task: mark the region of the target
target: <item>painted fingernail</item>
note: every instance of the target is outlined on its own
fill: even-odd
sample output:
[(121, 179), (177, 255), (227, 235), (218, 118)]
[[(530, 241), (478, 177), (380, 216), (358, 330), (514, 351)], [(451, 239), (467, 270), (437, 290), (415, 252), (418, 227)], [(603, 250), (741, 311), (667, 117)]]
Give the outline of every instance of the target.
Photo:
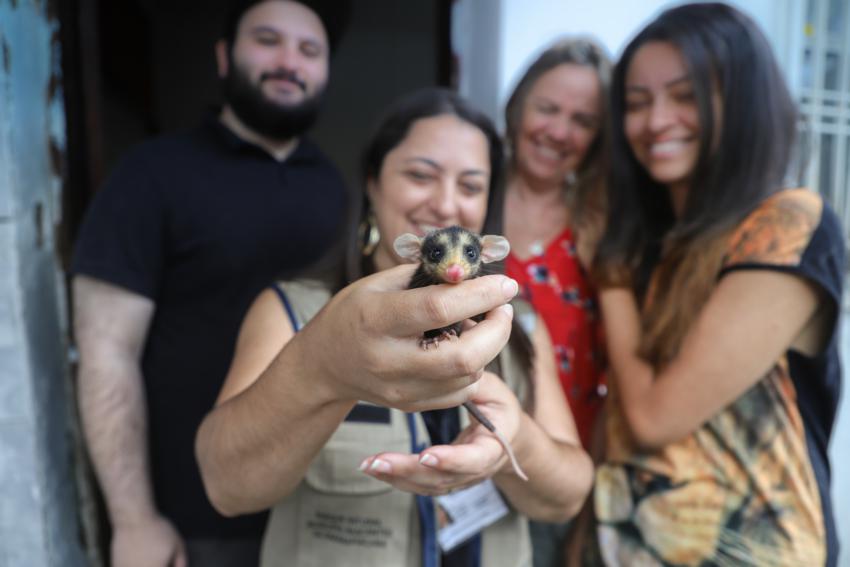
[(502, 283), (502, 289), (504, 297), (508, 300), (513, 298), (518, 292), (518, 283), (511, 278), (506, 277)]
[(501, 306), (501, 309), (510, 317), (512, 317), (514, 312), (514, 307), (510, 304), (505, 304)]
[(435, 467), (439, 462), (437, 458), (430, 454), (423, 454), (419, 460), (420, 464), (431, 467)]
[(370, 470), (381, 473), (388, 473), (392, 472), (392, 467), (389, 463), (380, 459), (376, 459), (371, 463)]

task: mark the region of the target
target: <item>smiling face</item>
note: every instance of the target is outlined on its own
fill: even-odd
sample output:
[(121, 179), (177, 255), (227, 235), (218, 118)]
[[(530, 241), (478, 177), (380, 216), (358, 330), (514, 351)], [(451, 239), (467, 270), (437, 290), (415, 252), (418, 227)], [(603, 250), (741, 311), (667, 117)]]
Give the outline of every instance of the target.
[(699, 113), (693, 84), (680, 51), (670, 43), (656, 41), (647, 43), (636, 51), (627, 71), (625, 81), (625, 132), (626, 138), (637, 160), (643, 165), (654, 180), (669, 187), (674, 194), (674, 199), (688, 190), (700, 153), (700, 132)]
[(297, 105), (321, 92), (327, 82), (329, 46), (327, 36), (321, 21), (314, 12), (302, 4), (287, 0), (268, 0), (257, 4), (247, 11), (240, 20), (232, 48), (221, 41), (217, 46), (217, 58), (220, 77), (226, 77), (233, 73), (240, 73), (254, 88), (259, 90), (266, 101), (283, 106)]
[(490, 178), (490, 158), (487, 138), (477, 127), (453, 115), (446, 114), (417, 120), (411, 126), (405, 138), (384, 157), (378, 178), (368, 180), (368, 194), (382, 238), (374, 255), (375, 266), (379, 271), (402, 263), (393, 250), (393, 241), (405, 232), (421, 236), (436, 228), (458, 225), (475, 232), (480, 232), (485, 221)]
[(600, 116), (599, 100), (600, 92), (599, 82), (593, 68), (566, 62), (551, 69), (540, 77), (529, 91), (524, 103), (515, 143), (515, 162), (518, 174), (536, 183), (562, 183), (566, 176), (580, 167), (599, 130)]

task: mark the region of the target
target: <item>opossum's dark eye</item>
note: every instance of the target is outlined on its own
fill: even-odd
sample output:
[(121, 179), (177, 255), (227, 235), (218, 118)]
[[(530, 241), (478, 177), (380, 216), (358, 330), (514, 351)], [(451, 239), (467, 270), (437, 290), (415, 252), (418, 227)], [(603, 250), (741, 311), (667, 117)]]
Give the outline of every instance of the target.
[(443, 255), (443, 250), (439, 248), (432, 248), (428, 254), (428, 258), (433, 262), (439, 262)]
[(465, 248), (465, 255), (469, 261), (476, 261), (478, 257), (478, 252), (475, 247), (470, 245)]

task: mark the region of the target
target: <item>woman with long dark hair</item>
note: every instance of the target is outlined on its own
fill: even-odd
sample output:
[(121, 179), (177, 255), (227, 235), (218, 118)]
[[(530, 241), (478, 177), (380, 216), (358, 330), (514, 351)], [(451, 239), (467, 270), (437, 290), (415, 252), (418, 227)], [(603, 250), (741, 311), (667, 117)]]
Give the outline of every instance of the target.
[[(557, 381), (550, 345), (540, 323), (524, 343), (510, 344), (485, 371), (471, 397), (511, 443), (529, 482), (516, 475), (495, 438), (479, 424), (471, 424), (449, 397), (410, 399), (409, 391), (438, 377), (405, 372), (418, 359), (445, 359), (458, 347), (475, 351), (485, 345), (468, 341), (489, 325), (487, 319), (433, 350), (421, 349), (422, 331), (410, 331), (381, 342), (383, 347), (368, 358), (356, 355), (359, 344), (369, 345), (376, 333), (368, 321), (415, 318), (394, 308), (401, 298), (377, 293), (372, 304), (352, 308), (350, 315), (340, 308), (354, 294), (386, 285), (389, 278), (397, 288), (407, 287), (414, 270), (395, 251), (393, 243), (404, 232), (422, 236), (436, 228), (458, 225), (475, 232), (500, 232), (502, 196), (495, 178), (500, 170), (501, 142), (489, 120), (458, 96), (446, 90), (430, 89), (407, 95), (390, 108), (363, 153), (363, 197), (357, 201), (349, 234), (346, 287), (341, 289), (299, 281), (282, 282), (259, 296), (243, 322), (235, 357), (216, 406), (199, 429), (197, 450), (204, 481), (213, 504), (229, 514), (273, 508), (263, 545), (262, 566), (351, 565), (524, 567), (532, 562), (526, 517), (561, 522), (577, 512), (591, 487), (592, 465), (582, 448)], [(438, 313), (456, 308), (447, 297), (429, 303)], [(306, 346), (317, 356), (311, 360), (291, 356)], [(351, 359), (340, 373), (340, 352), (348, 352)], [(379, 367), (388, 371), (382, 380), (371, 377)], [(397, 295), (411, 295), (423, 290), (397, 290)]]
[(837, 547), (830, 503), (827, 445), (836, 409), (840, 379), (835, 336), (844, 268), (843, 234), (836, 216), (816, 193), (797, 187), (789, 173), (797, 119), (795, 108), (765, 37), (748, 17), (726, 4), (694, 4), (667, 10), (629, 42), (612, 80), (612, 145), (608, 224), (595, 265), (613, 380), (605, 464), (598, 470), (595, 497), (599, 550), (607, 564), (706, 565), (835, 565)]

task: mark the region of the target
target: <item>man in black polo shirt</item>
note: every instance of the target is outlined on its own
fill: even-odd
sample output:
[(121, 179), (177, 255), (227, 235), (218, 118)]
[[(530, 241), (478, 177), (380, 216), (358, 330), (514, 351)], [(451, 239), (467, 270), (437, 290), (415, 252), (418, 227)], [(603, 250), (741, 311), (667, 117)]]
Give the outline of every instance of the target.
[(330, 248), (344, 219), (345, 193), (341, 177), (316, 146), (300, 136), (315, 120), (328, 75), (328, 57), (342, 24), (339, 1), (244, 0), (234, 5), (224, 37), (215, 47), (226, 103), (220, 114), (191, 132), (162, 137), (139, 146), (120, 163), (92, 203), (77, 243), (73, 263), (74, 330), (80, 353), (79, 400), (87, 444), (106, 500), (113, 532), (111, 547), (112, 566), (194, 566), (255, 565), (265, 516), (225, 519), (212, 508), (202, 486), (193, 450), (196, 428), (215, 400), (231, 359), (240, 322), (253, 298), (276, 278), (311, 264)]

